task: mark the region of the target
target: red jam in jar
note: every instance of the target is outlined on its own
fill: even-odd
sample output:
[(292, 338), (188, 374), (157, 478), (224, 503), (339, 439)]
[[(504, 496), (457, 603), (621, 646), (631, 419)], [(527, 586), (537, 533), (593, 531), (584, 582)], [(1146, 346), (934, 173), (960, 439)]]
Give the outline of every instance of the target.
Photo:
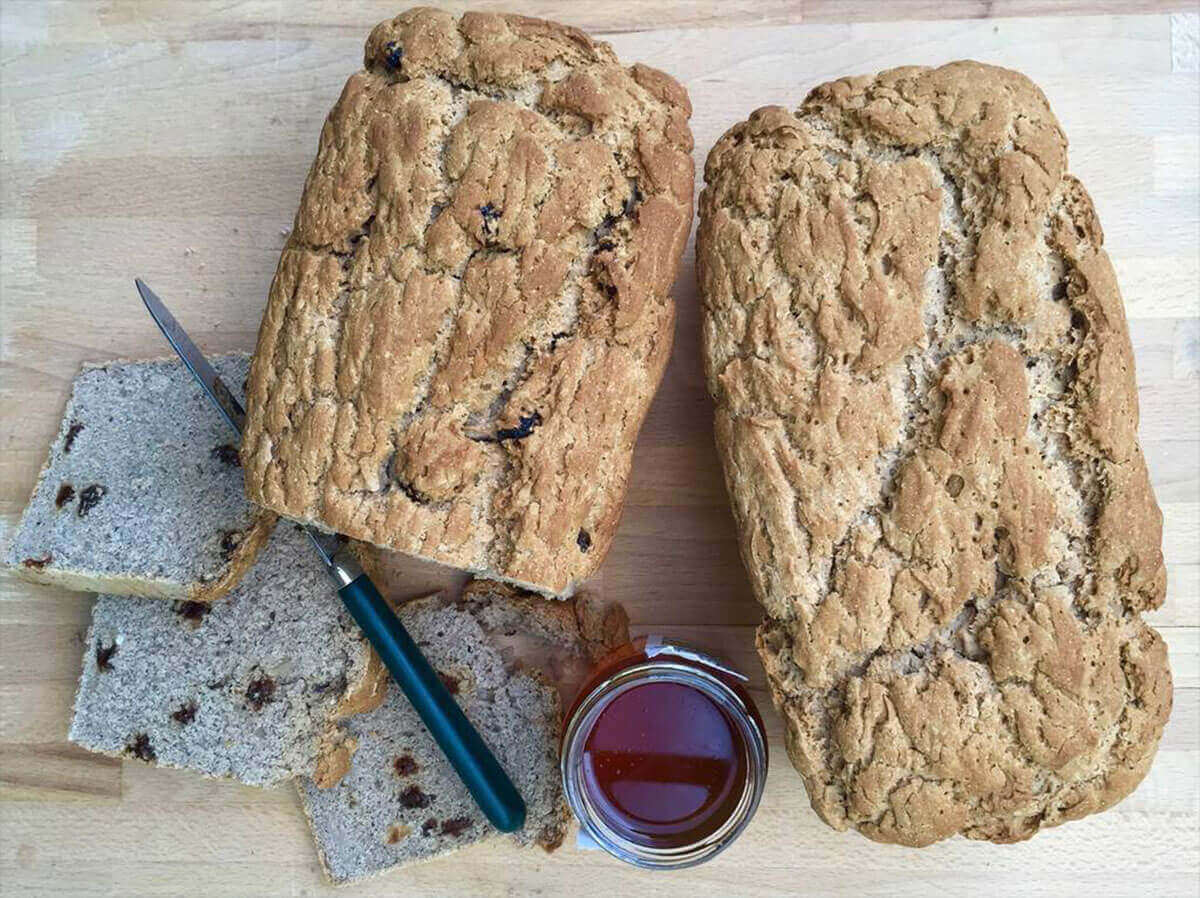
[(761, 720), (746, 689), (744, 677), (716, 658), (688, 646), (651, 637), (638, 639), (604, 659), (581, 690), (567, 717), (562, 752), (562, 765), (566, 794), (585, 831), (602, 847), (619, 858), (645, 868), (689, 867), (712, 857), (741, 833), (757, 807), (767, 770), (767, 749)]

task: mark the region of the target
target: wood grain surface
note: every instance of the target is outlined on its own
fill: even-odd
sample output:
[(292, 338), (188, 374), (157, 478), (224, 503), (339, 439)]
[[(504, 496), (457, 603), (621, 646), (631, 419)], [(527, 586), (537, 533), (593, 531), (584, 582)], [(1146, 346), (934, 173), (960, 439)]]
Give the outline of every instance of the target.
[[(1019, 68), (1042, 85), (1070, 138), (1070, 163), (1096, 201), (1124, 293), (1138, 365), (1142, 439), (1163, 513), (1170, 588), (1166, 607), (1150, 616), (1169, 644), (1176, 689), (1174, 713), (1147, 781), (1117, 808), (1007, 847), (956, 839), (918, 852), (833, 832), (817, 820), (783, 751), (779, 719), (768, 713), (774, 761), (763, 806), (747, 834), (718, 860), (688, 872), (651, 876), (570, 844), (551, 856), (495, 841), (346, 890), (346, 895), (928, 895), (935, 892), (1029, 895), (1196, 896), (1200, 882), (1200, 54), (1195, 3), (1009, 0), (878, 3), (861, 0), (629, 2), (545, 0), (516, 6), (605, 34), (626, 61), (643, 60), (673, 73), (691, 91), (697, 167), (721, 131), (763, 103), (798, 104), (810, 87), (839, 75), (968, 57)], [(0, 3), (0, 514), (2, 542), (23, 509), (80, 361), (164, 355), (164, 346), (132, 288), (137, 273), (165, 297), (205, 351), (249, 349), (324, 115), (359, 61), (366, 31), (401, 2), (6, 2)], [(91, 755), (64, 741), (91, 598), (0, 577), (0, 894), (314, 896), (328, 893), (293, 790), (260, 790)], [(770, 710), (752, 643), (758, 615), (740, 563), (715, 452), (699, 357), (698, 305), (690, 247), (675, 289), (680, 312), (673, 359), (639, 442), (625, 514), (611, 553), (591, 588), (628, 606), (636, 628), (679, 635), (723, 652), (754, 677), (757, 699)], [(408, 563), (390, 585), (397, 596), (416, 595), (458, 579), (444, 569)]]

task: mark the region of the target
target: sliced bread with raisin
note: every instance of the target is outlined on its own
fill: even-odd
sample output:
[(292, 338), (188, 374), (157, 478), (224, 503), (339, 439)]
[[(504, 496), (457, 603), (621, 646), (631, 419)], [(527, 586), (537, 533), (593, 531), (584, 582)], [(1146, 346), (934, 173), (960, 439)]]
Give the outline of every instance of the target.
[(371, 653), (365, 639), (337, 597), (320, 561), (300, 528), (280, 526), (245, 579), (219, 602), (207, 604), (104, 595), (97, 600), (87, 641), (69, 740), (89, 749), (264, 786), (298, 775), (320, 776), (345, 748), (333, 722), (339, 714), (365, 707), (359, 700), (377, 688)]
[[(620, 606), (603, 607), (583, 596), (555, 603), (491, 581), (473, 581), (456, 602), (439, 595), (415, 600), (398, 607), (399, 616), (517, 785), (528, 806), (527, 823), (514, 837), (520, 845), (539, 844), (548, 851), (562, 844), (570, 815), (561, 788), (558, 761), (563, 689), (568, 700), (596, 658), (628, 639), (628, 620)], [(388, 682), (386, 698), (378, 708), (343, 721), (353, 753), (348, 770), (338, 783), (323, 789), (309, 778), (297, 781), (325, 872), (335, 884), (349, 883), (498, 835), (489, 825), (399, 689)]]
[[(251, 565), (273, 528), (276, 516), (252, 505), (245, 499), (236, 438), (183, 365), (175, 359), (85, 366), (75, 381), (57, 437), (5, 556), (5, 564), (23, 578), (76, 590), (208, 602), (228, 592)], [(214, 368), (238, 394), (250, 368), (247, 354), (214, 358)]]

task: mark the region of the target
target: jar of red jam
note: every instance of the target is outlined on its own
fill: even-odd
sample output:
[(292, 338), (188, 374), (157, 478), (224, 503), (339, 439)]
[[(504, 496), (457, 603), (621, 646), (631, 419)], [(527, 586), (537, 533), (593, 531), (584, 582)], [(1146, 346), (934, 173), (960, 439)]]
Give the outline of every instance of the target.
[(724, 662), (696, 648), (658, 637), (641, 637), (604, 658), (581, 689), (566, 717), (560, 764), (567, 798), (584, 831), (609, 853), (636, 866), (654, 869), (683, 868), (708, 860), (725, 848), (744, 830), (758, 806), (767, 774), (768, 753), (763, 723), (747, 690), (747, 679)]

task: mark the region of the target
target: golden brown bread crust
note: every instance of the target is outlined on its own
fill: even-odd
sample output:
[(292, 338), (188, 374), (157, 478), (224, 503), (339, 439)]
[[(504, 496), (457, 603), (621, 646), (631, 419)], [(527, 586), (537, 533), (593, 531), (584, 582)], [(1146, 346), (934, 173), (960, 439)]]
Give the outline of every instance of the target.
[(239, 583), (244, 575), (254, 564), (260, 552), (271, 537), (278, 519), (276, 514), (257, 507), (253, 514), (252, 523), (242, 534), (229, 556), (229, 562), (222, 574), (213, 580), (193, 584), (188, 600), (207, 604), (222, 598)]
[[(621, 604), (614, 602), (605, 602), (588, 593), (580, 592), (570, 602), (548, 603), (542, 598), (505, 584), (475, 579), (466, 584), (462, 592), (462, 601), (486, 602), (495, 597), (502, 599), (516, 612), (526, 617), (521, 621), (525, 634), (543, 637), (547, 642), (565, 645), (579, 645), (591, 662), (597, 662), (616, 649), (630, 641), (628, 614)], [(525, 666), (533, 666), (529, 659), (520, 659)]]
[(606, 553), (618, 520), (636, 436), (665, 366), (673, 337), (674, 305), (668, 293), (690, 227), (693, 174), (687, 93), (668, 76), (643, 66), (621, 67), (609, 47), (574, 29), (524, 17), (414, 9), (376, 27), (366, 43), (365, 70), (352, 76), (327, 120), (294, 224), (272, 285), (249, 382), (247, 423), (242, 450), (248, 496), (269, 508), (370, 542), (556, 594), (594, 571)]
[(1016, 72), (962, 61), (936, 69), (905, 68), (816, 88), (797, 113), (766, 107), (726, 132), (708, 157), (697, 252), (708, 385), (716, 403), (716, 434), (748, 572), (767, 615), (757, 641), (777, 706), (787, 721), (787, 748), (822, 819), (882, 841), (922, 846), (954, 834), (1006, 842), (1110, 806), (1132, 791), (1149, 767), (1172, 702), (1164, 641), (1139, 616), (1165, 598), (1160, 519), (1136, 436), (1138, 412), (1132, 353), (1121, 299), (1090, 198), (1066, 169), (1066, 140), (1041, 91)]

